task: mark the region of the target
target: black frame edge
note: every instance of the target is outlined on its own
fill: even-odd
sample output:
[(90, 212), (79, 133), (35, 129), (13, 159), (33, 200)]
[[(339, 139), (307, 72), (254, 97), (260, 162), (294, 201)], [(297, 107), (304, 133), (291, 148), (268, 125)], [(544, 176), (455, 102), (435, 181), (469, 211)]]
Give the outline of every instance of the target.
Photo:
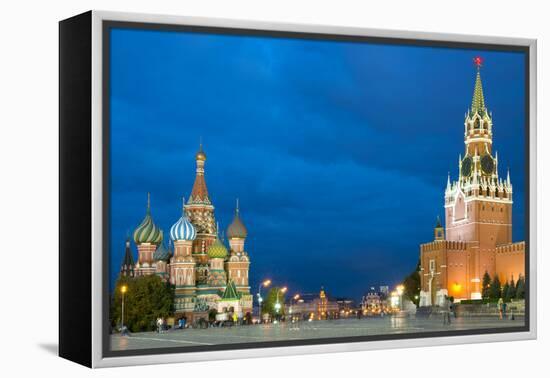
[(91, 302), (92, 252), (91, 248), (92, 196), (91, 188), (92, 150), (91, 130), (92, 80), (92, 11), (84, 13), (59, 22), (59, 356), (85, 366), (92, 367), (92, 309)]

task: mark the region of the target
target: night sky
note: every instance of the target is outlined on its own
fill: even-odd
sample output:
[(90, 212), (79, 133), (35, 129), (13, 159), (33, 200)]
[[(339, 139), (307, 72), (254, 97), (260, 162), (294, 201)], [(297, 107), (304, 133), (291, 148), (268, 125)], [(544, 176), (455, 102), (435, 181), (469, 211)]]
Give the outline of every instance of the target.
[(271, 278), (275, 284), (288, 285), (290, 293), (317, 292), (322, 284), (330, 295), (358, 298), (371, 286), (394, 285), (415, 268), (419, 255), (419, 244), (433, 240), (433, 228), (437, 214), (443, 217), (443, 196), (449, 170), (454, 180), (458, 175), (458, 155), (463, 152), (464, 115), (471, 102), (475, 77), (473, 57), (480, 54), (485, 60), (482, 75), (487, 106), (493, 113), (494, 150), (498, 150), (500, 174), (503, 178), (509, 165), (514, 189), (514, 240), (524, 239), (524, 55), (519, 53), (279, 38), (115, 29), (111, 33), (111, 285), (117, 276), (123, 256), (125, 236), (137, 227), (145, 215), (147, 192), (151, 192), (152, 216), (166, 234), (181, 214), (181, 196), (189, 197), (195, 175), (195, 157), (201, 136), (207, 157), (206, 180), (219, 224), (224, 230), (232, 220), (236, 197), (240, 198), (241, 216), (250, 233), (245, 246), (251, 258), (250, 281), (254, 292), (260, 279)]

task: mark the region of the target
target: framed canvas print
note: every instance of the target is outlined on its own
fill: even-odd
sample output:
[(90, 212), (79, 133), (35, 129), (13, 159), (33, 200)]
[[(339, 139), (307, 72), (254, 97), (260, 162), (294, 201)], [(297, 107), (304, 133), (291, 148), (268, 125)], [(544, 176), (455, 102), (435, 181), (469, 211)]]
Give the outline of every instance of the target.
[(479, 342), (536, 338), (536, 41), (523, 39), (439, 34), (91, 11), (60, 22), (60, 356), (91, 367), (98, 367)]

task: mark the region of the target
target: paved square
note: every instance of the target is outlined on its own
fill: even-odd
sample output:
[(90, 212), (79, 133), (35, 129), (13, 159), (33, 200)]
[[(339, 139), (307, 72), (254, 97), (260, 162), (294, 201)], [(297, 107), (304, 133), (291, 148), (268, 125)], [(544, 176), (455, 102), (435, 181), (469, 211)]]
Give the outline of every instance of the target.
[(389, 316), (382, 318), (347, 319), (305, 322), (290, 324), (285, 323), (217, 328), (199, 329), (170, 330), (160, 334), (155, 332), (134, 333), (129, 336), (111, 335), (111, 346), (113, 351), (152, 348), (226, 344), (323, 338), (377, 335), (456, 330), (468, 330), (488, 328), (517, 327), (525, 325), (523, 317), (519, 317), (514, 320), (500, 320), (495, 317), (475, 317), (453, 318), (451, 325), (444, 325), (441, 315), (428, 318), (407, 318)]

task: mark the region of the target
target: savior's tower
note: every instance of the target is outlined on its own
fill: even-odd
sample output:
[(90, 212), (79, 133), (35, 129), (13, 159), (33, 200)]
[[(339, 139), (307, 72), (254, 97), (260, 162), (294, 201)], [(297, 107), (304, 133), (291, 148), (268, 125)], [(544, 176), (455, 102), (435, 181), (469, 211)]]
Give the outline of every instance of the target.
[(480, 293), (479, 283), (486, 270), (492, 277), (495, 273), (494, 250), (497, 245), (509, 244), (512, 240), (512, 187), (509, 172), (505, 180), (499, 177), (498, 164), (498, 156), (493, 147), (493, 130), (492, 115), (486, 107), (481, 78), (481, 58), (475, 58), (477, 70), (471, 107), (467, 112), (464, 124), (464, 140), (465, 146), (464, 157), (459, 157), (458, 172), (458, 181), (447, 185), (445, 197), (446, 238), (453, 241), (476, 242), (472, 249), (473, 256), (469, 268), (472, 275), (470, 286), (471, 293)]
[(444, 199), (445, 217), (445, 233), (439, 223), (436, 227), (434, 241), (421, 245), (421, 305), (431, 305), (444, 303), (444, 297), (448, 295), (456, 298), (481, 299), (481, 281), (485, 271), (492, 277), (496, 274), (509, 278), (509, 272), (523, 271), (522, 267), (510, 259), (509, 255), (521, 256), (520, 245), (510, 253), (501, 252), (512, 245), (512, 187), (509, 172), (504, 180), (499, 176), (498, 157), (493, 145), (493, 126), (492, 115), (486, 106), (481, 77), (482, 59), (478, 57), (473, 60), (477, 69), (471, 106), (466, 113), (464, 124), (464, 153), (458, 158), (458, 180), (452, 182), (448, 176)]

